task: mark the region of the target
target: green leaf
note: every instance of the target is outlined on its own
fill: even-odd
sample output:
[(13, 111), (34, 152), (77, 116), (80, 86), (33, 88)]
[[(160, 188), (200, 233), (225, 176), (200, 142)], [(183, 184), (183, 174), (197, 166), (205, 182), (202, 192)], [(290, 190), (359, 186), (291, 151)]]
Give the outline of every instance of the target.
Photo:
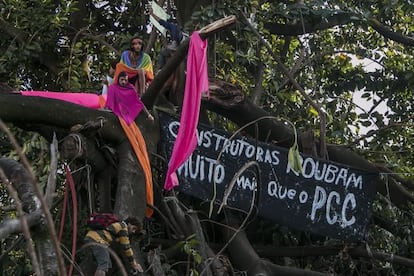
[(301, 159), (302, 159), (299, 152), (297, 143), (295, 141), (295, 144), (289, 149), (288, 156), (288, 164), (291, 168), (294, 171), (299, 174), (303, 173), (302, 172), (302, 163)]
[(311, 115), (316, 116), (318, 116), (319, 115), (316, 109), (312, 107), (311, 108), (310, 106), (309, 111), (311, 114)]
[(193, 254), (194, 262), (195, 260), (196, 264), (201, 264), (202, 260), (201, 256), (195, 251), (194, 250), (195, 254)]

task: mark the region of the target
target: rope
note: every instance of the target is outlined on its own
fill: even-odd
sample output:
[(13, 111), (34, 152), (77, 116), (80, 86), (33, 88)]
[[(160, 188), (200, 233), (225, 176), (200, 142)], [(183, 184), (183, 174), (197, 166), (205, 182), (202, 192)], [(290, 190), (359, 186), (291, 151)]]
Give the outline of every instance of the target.
[(64, 198), (63, 202), (61, 218), (60, 227), (58, 238), (59, 243), (61, 243), (63, 232), (63, 230), (65, 218), (67, 206), (68, 188), (68, 182), (66, 181), (65, 185)]
[(93, 210), (92, 205), (92, 201), (91, 188), (91, 184), (90, 177), (91, 167), (89, 166), (87, 166), (87, 185), (88, 195), (88, 199), (89, 213), (92, 214)]
[(71, 191), (72, 202), (73, 208), (73, 215), (72, 236), (72, 242), (71, 259), (71, 263), (69, 269), (68, 276), (72, 275), (73, 270), (75, 261), (76, 250), (77, 234), (77, 203), (75, 185), (72, 175), (69, 168), (65, 163), (64, 168), (66, 175), (66, 181), (64, 197), (60, 227), (59, 236), (59, 242), (61, 242), (63, 233), (65, 218), (66, 213), (69, 190)]
[(77, 158), (81, 156), (83, 154), (82, 147), (82, 140), (79, 134), (72, 133), (68, 135), (68, 136), (73, 138), (77, 143), (77, 147), (78, 151), (77, 153), (72, 159), (69, 163), (70, 164)]
[(68, 166), (66, 164), (65, 166), (66, 178), (66, 182), (69, 186), (71, 191), (72, 202), (73, 208), (73, 215), (72, 240), (71, 261), (68, 274), (69, 276), (72, 275), (73, 270), (75, 261), (76, 250), (77, 234), (77, 203), (75, 185), (72, 175)]
[(71, 173), (73, 174), (78, 172), (84, 169), (88, 170), (87, 171), (87, 176), (86, 174), (87, 180), (88, 200), (88, 205), (90, 214), (92, 214), (93, 210), (92, 202), (91, 187), (92, 189), (91, 184), (90, 176), (91, 172), (91, 166), (88, 164), (87, 164), (83, 166), (78, 168), (78, 169), (72, 171)]

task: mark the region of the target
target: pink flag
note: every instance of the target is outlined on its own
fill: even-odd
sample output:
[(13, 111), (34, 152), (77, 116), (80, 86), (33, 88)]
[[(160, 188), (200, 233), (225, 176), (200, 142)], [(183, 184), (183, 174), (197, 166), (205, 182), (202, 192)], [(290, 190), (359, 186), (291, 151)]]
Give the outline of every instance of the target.
[(207, 40), (203, 41), (200, 37), (198, 32), (194, 32), (191, 36), (187, 61), (187, 72), (183, 104), (178, 134), (175, 142), (170, 160), (165, 182), (164, 187), (167, 191), (179, 185), (176, 170), (187, 160), (194, 150), (197, 144), (196, 130), (198, 123), (202, 92), (208, 93), (208, 89), (207, 52)]

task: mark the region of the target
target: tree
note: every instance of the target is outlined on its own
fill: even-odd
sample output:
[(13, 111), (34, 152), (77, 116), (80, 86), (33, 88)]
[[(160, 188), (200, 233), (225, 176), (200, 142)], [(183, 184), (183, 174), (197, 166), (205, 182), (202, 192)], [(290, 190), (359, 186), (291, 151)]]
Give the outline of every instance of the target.
[[(276, 273), (291, 274), (314, 273), (304, 268), (327, 273), (333, 272), (341, 274), (387, 272), (400, 274), (411, 272), (412, 262), (408, 257), (412, 254), (412, 157), (408, 154), (413, 144), (412, 89), (412, 5), (388, 1), (343, 1), (302, 3), (298, 1), (163, 1), (189, 33), (225, 15), (236, 14), (239, 22), (209, 38), (211, 78), (211, 97), (203, 103), (203, 121), (231, 131), (266, 114), (288, 119), (301, 133), (301, 149), (331, 160), (382, 173), (383, 179), (378, 185), (378, 195), (374, 208), (373, 225), (366, 245), (347, 244), (296, 231), (259, 220), (240, 230), (228, 246), (229, 263), (225, 257), (212, 258), (234, 233), (221, 227), (199, 222), (203, 213), (183, 210), (177, 200), (166, 200), (159, 189), (160, 198), (155, 206), (162, 221), (148, 226), (152, 238), (164, 238), (145, 249), (172, 246), (163, 252), (169, 259), (156, 262), (159, 252), (152, 250), (154, 264), (169, 266), (169, 273), (193, 269), (201, 273), (236, 274), (243, 270), (254, 276), (258, 272), (270, 275)], [(34, 1), (15, 1), (0, 3), (0, 28), (4, 34), (0, 40), (2, 55), (0, 66), (1, 80), (15, 89), (26, 89), (66, 91), (96, 91), (111, 59), (126, 45), (128, 37), (139, 31), (146, 39), (145, 27), (148, 21), (141, 1), (113, 1), (107, 2), (83, 1), (43, 1), (41, 7)], [(34, 131), (50, 141), (54, 130), (62, 140), (61, 154), (71, 161), (76, 154), (78, 138), (88, 149), (88, 154), (80, 157), (72, 165), (82, 168), (86, 161), (92, 168), (92, 173), (76, 177), (76, 183), (91, 184), (85, 176), (93, 176), (99, 191), (98, 208), (112, 209), (121, 215), (133, 213), (143, 217), (145, 207), (143, 199), (145, 195), (142, 173), (116, 120), (111, 114), (45, 99), (30, 99), (10, 93), (10, 87), (0, 86), (0, 118), (13, 124), (15, 135), (25, 147), (41, 184), (45, 183), (46, 169), (39, 160), (45, 160), (44, 139), (37, 143), (26, 131)], [(150, 107), (163, 105), (167, 87), (160, 89), (185, 55), (188, 44), (184, 43), (170, 62), (155, 78), (143, 100)], [(291, 128), (277, 121), (263, 121), (259, 126), (259, 140), (267, 140), (284, 147), (292, 147), (293, 133)], [(137, 121), (145, 136), (149, 151), (155, 153), (159, 130), (140, 117)], [(88, 198), (83, 187), (79, 192), (81, 214), (87, 214)], [(233, 213), (223, 221), (235, 229), (242, 224)], [(148, 47), (155, 62), (161, 43), (156, 41)], [(111, 203), (111, 178), (116, 178), (116, 199)], [(113, 162), (112, 152), (101, 148), (102, 143), (116, 150), (119, 162)], [(179, 259), (190, 260), (185, 267), (171, 267), (172, 262)], [(152, 162), (162, 172), (166, 165), (153, 155)], [(15, 152), (7, 145), (2, 148), (2, 155), (12, 156)], [(155, 235), (156, 226), (163, 228), (162, 235)], [(129, 183), (142, 183), (132, 187), (134, 198), (129, 189)], [(246, 131), (255, 138), (255, 129), (251, 128)], [(277, 266), (261, 258), (267, 258), (283, 266)], [(3, 244), (8, 244), (15, 236), (9, 236)], [(64, 237), (63, 244), (69, 244), (69, 237)], [(263, 243), (271, 243), (274, 247), (264, 247)], [(187, 202), (187, 198), (179, 197), (180, 202)], [(368, 60), (372, 66), (364, 65)]]

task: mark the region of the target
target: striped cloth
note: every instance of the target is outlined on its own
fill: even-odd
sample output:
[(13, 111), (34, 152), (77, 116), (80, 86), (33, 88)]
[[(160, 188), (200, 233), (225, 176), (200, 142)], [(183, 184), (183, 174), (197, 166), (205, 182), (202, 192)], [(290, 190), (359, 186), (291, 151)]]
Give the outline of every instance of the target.
[(120, 245), (128, 261), (132, 267), (136, 263), (134, 258), (134, 254), (130, 245), (130, 240), (129, 240), (127, 224), (124, 222), (115, 222), (107, 227), (106, 229), (102, 230), (89, 230), (85, 238), (85, 241), (95, 242), (103, 245), (108, 246), (115, 241)]
[(143, 69), (145, 72), (145, 76), (146, 82), (150, 82), (154, 79), (153, 68), (152, 62), (150, 56), (147, 54), (142, 52), (138, 58), (137, 65), (133, 67), (129, 54), (130, 52), (131, 51), (127, 50), (122, 53), (120, 62), (118, 63), (116, 67), (116, 71), (114, 76), (114, 80), (117, 80), (119, 72), (124, 71), (127, 73), (129, 78), (131, 78), (135, 77), (138, 73), (137, 74), (138, 69)]

